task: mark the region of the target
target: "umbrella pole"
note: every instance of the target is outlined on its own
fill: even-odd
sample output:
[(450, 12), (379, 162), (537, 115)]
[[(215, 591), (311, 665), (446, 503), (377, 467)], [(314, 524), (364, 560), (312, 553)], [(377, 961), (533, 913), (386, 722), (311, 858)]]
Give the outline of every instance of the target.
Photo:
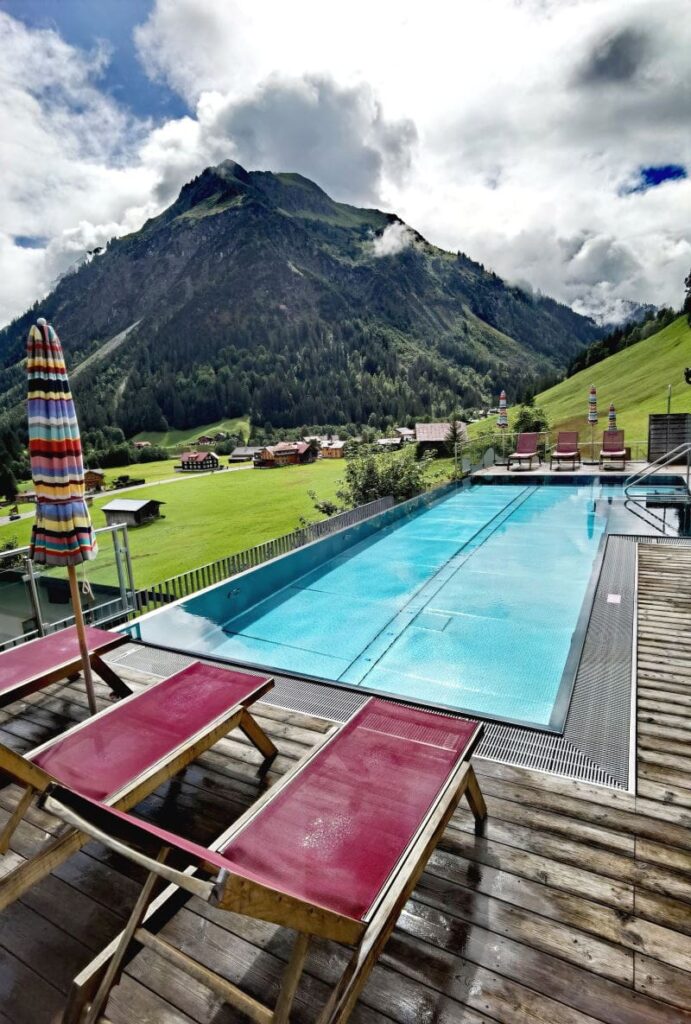
[(85, 629), (75, 565), (68, 565), (69, 584), (81, 657), (88, 702), (91, 715), (97, 712), (91, 666), (85, 633)]

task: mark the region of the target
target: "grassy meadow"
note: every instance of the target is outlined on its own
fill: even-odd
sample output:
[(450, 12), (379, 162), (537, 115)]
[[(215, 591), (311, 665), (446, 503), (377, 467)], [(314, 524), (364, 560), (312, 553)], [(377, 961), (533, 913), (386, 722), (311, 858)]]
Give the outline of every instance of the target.
[[(142, 587), (295, 530), (301, 517), (314, 521), (322, 517), (314, 508), (308, 492), (314, 489), (319, 499), (335, 499), (344, 470), (344, 461), (324, 459), (309, 465), (262, 471), (252, 469), (220, 472), (196, 477), (186, 474), (179, 482), (159, 483), (152, 477), (149, 486), (124, 494), (125, 498), (158, 500), (165, 503), (160, 511), (166, 518), (128, 531), (136, 586)], [(110, 539), (104, 536), (98, 558), (88, 568), (88, 577), (92, 582), (115, 585), (117, 581)], [(29, 542), (33, 517), (0, 526), (0, 544), (13, 538), (19, 547)], [(429, 487), (451, 478), (454, 460), (443, 458), (434, 461), (427, 474)], [(118, 496), (118, 491), (95, 496), (91, 509), (93, 523), (96, 528), (106, 525), (102, 506)], [(138, 473), (140, 467), (136, 465), (113, 471), (114, 476), (123, 472)], [(172, 465), (168, 463), (153, 463), (141, 469)]]
[(672, 385), (672, 413), (691, 413), (691, 387), (684, 382), (684, 368), (691, 365), (691, 330), (685, 317), (680, 317), (663, 330), (647, 339), (619, 352), (563, 381), (536, 397), (535, 404), (545, 410), (551, 429), (578, 429), (583, 439), (588, 439), (587, 408), (588, 393), (591, 383), (597, 387), (599, 420), (596, 430), (600, 434), (607, 426), (607, 415), (610, 403), (614, 402), (617, 412), (617, 425), (626, 432), (627, 442), (647, 441), (649, 414), (667, 412), (667, 386)]
[[(300, 516), (319, 519), (307, 492), (314, 489), (320, 498), (335, 498), (344, 465), (340, 460), (321, 460), (312, 465), (262, 471), (252, 469), (234, 472), (229, 471), (167, 484), (155, 484), (122, 496), (137, 499), (154, 499), (164, 502), (161, 512), (165, 519), (128, 531), (136, 586), (145, 586), (296, 529)], [(115, 584), (116, 578), (111, 543), (104, 537), (100, 555), (88, 568), (88, 577), (93, 582)], [(28, 544), (33, 517), (0, 527), (0, 542), (16, 536), (19, 545)], [(93, 523), (96, 528), (106, 525), (101, 506), (117, 497), (118, 491), (95, 497), (91, 510)], [(132, 474), (140, 468), (134, 465)]]
[(179, 429), (171, 429), (165, 432), (141, 432), (133, 437), (132, 441), (148, 441), (153, 445), (165, 447), (178, 447), (195, 442), (198, 437), (204, 435), (212, 436), (218, 432), (241, 435), (247, 440), (250, 430), (250, 423), (248, 417), (242, 417), (231, 419), (225, 419), (212, 423), (192, 428)]

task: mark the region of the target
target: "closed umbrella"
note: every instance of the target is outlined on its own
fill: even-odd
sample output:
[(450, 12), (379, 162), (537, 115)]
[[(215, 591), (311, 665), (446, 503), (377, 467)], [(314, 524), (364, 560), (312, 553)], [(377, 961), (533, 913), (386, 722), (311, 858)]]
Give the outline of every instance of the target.
[(611, 402), (608, 415), (608, 431), (617, 431), (616, 412), (614, 403)]
[(597, 399), (596, 387), (593, 384), (590, 388), (588, 399), (588, 422), (591, 428), (591, 462), (594, 462), (594, 434), (595, 426), (598, 422)]
[(499, 399), (499, 413), (497, 421), (497, 425), (501, 428), (506, 428), (508, 425), (508, 419), (507, 400), (505, 391), (502, 389)]
[(497, 425), (500, 429), (502, 433), (502, 457), (505, 458), (505, 431), (508, 426), (508, 415), (507, 402), (505, 390), (502, 390), (499, 397), (499, 412), (497, 420)]
[(29, 333), (27, 349), (29, 454), (37, 504), (29, 556), (38, 564), (67, 567), (73, 608), (90, 710), (96, 710), (92, 677), (75, 566), (96, 556), (97, 546), (84, 495), (85, 489), (80, 434), (59, 338), (53, 328), (40, 317)]

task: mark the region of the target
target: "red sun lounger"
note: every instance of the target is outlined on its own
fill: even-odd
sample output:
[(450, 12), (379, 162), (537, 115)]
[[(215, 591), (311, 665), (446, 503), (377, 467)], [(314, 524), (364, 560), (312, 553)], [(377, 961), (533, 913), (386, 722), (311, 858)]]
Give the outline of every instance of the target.
[(550, 469), (552, 469), (554, 462), (560, 465), (562, 461), (571, 462), (574, 470), (577, 463), (580, 465), (581, 459), (578, 436), (578, 432), (574, 431), (563, 431), (558, 434), (557, 446), (552, 451), (550, 457)]
[[(0, 708), (42, 689), (54, 682), (67, 678), (79, 672), (82, 664), (76, 628), (71, 627), (16, 646), (0, 653)], [(86, 638), (91, 664), (94, 670), (110, 687), (115, 696), (124, 697), (130, 694), (131, 690), (101, 658), (103, 654), (127, 642), (129, 638), (121, 634), (92, 627), (86, 627)]]
[(539, 464), (541, 464), (541, 458), (537, 449), (537, 441), (538, 437), (537, 433), (521, 433), (518, 437), (516, 451), (509, 455), (507, 463), (507, 468), (511, 468), (511, 462), (514, 461), (521, 465), (528, 461), (528, 468), (532, 468), (532, 462), (533, 458), (537, 459)]
[(599, 464), (602, 469), (604, 463), (621, 462), (624, 470), (626, 466), (626, 453), (624, 441), (624, 430), (617, 430), (603, 432), (603, 441), (599, 459)]
[[(246, 709), (273, 687), (272, 679), (195, 662), (178, 673), (118, 703), (23, 756), (0, 744), (0, 772), (26, 788), (0, 836), (0, 855), (8, 850), (11, 837), (37, 793), (42, 794), (52, 782), (59, 782), (83, 796), (123, 809), (130, 809), (189, 764), (237, 725), (265, 758), (259, 773), (264, 774), (278, 750)], [(54, 839), (34, 857), (0, 879), (0, 911), (83, 845), (88, 839), (73, 830)]]
[[(316, 936), (353, 947), (353, 954), (318, 1020), (320, 1024), (345, 1024), (368, 976), (461, 797), (465, 793), (478, 822), (486, 817), (486, 808), (469, 760), (483, 729), (475, 722), (404, 707), (381, 699), (372, 699), (275, 785), (208, 849), (58, 787), (51, 787), (44, 807), (72, 825), (148, 869), (150, 874), (126, 928), (74, 981), (63, 1024), (97, 1021), (106, 1008), (109, 992), (138, 948), (146, 946), (200, 979), (224, 1000), (259, 1022), (287, 1023), (311, 939)], [(216, 907), (296, 930), (297, 936), (275, 1008), (269, 1008), (159, 937), (156, 919), (166, 900), (177, 904), (181, 889), (203, 898)], [(173, 884), (153, 902), (151, 893), (158, 875)], [(165, 863), (171, 851), (187, 871), (176, 870)], [(210, 880), (193, 873), (199, 868), (211, 876)]]

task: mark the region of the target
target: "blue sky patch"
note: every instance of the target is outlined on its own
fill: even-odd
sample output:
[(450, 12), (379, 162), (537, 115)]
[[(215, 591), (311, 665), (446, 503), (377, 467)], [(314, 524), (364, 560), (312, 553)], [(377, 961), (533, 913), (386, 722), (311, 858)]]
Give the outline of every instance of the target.
[(110, 60), (99, 79), (98, 86), (118, 103), (126, 107), (138, 118), (150, 117), (157, 121), (180, 117), (189, 113), (187, 106), (177, 95), (164, 84), (150, 80), (139, 60), (133, 40), (133, 31), (136, 25), (145, 22), (154, 0), (59, 0), (50, 4), (44, 0), (2, 0), (2, 10), (32, 28), (53, 29), (69, 44), (89, 52), (103, 40), (111, 51)]
[(15, 235), (13, 239), (15, 246), (27, 249), (40, 249), (45, 248), (48, 243), (48, 239), (43, 236), (21, 235)]
[(643, 193), (667, 181), (682, 180), (688, 177), (686, 168), (679, 164), (668, 164), (655, 166), (640, 167), (638, 171), (638, 178), (632, 185), (626, 186), (622, 189), (622, 194)]

